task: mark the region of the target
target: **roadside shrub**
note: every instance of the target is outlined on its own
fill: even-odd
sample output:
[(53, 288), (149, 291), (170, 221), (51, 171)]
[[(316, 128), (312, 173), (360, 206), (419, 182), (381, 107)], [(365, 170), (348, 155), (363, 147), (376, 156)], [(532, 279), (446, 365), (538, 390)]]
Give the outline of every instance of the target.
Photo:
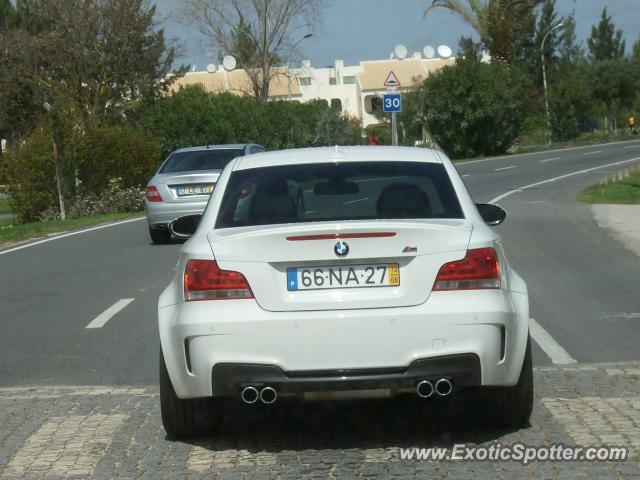
[(504, 153), (518, 137), (531, 90), (527, 79), (515, 66), (506, 66), (500, 63), (488, 64), (472, 60), (459, 60), (452, 66), (445, 67), (438, 73), (427, 78), (421, 86), (421, 96), (427, 129), (438, 144), (453, 158), (461, 158)]
[(2, 175), (2, 180), (7, 186), (7, 192), (10, 198), (10, 207), (23, 222), (38, 220), (43, 212), (57, 207), (57, 192), (55, 176), (55, 164), (53, 159), (51, 137), (42, 131), (37, 130), (14, 149), (5, 159)]
[(163, 98), (141, 114), (136, 127), (141, 131), (151, 133), (160, 140), (162, 157), (178, 148), (208, 144), (249, 143), (260, 143), (270, 150), (328, 145), (360, 143), (360, 128), (349, 119), (330, 107), (325, 100), (317, 100), (305, 103), (282, 101), (272, 101), (258, 106), (253, 99), (227, 93), (214, 94), (205, 92), (201, 86), (189, 86), (168, 97)]
[(83, 193), (81, 190), (76, 197), (71, 209), (71, 215), (75, 217), (87, 216), (99, 214), (126, 212), (139, 212), (143, 210), (144, 204), (144, 190), (138, 187), (123, 187), (122, 178), (115, 178), (110, 180), (108, 188), (98, 194), (90, 192)]
[(182, 89), (171, 96), (163, 97), (141, 114), (137, 126), (140, 131), (153, 134), (160, 142), (161, 155), (163, 158), (177, 148), (209, 144), (242, 143), (255, 143), (258, 136), (256, 128), (255, 114), (257, 106), (253, 100), (228, 93), (212, 94), (205, 92), (201, 86), (195, 85)]
[(112, 188), (111, 179), (118, 178), (123, 188), (138, 187), (146, 183), (158, 167), (161, 160), (160, 146), (158, 141), (152, 136), (143, 132), (131, 130), (121, 126), (110, 126), (88, 131), (71, 154), (72, 161), (76, 169), (77, 179), (81, 184), (83, 192), (90, 192), (98, 195), (102, 192)]

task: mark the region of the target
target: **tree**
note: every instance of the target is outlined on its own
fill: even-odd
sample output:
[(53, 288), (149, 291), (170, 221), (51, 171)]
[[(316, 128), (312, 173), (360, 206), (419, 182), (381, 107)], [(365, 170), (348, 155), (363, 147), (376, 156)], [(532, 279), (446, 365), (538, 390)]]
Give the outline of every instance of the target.
[(634, 44), (632, 48), (632, 58), (636, 60), (640, 60), (640, 40), (639, 38)]
[(589, 65), (588, 75), (592, 96), (601, 102), (603, 106), (608, 119), (608, 130), (612, 131), (614, 127), (614, 121), (616, 114), (631, 107), (633, 102), (636, 98), (637, 92), (640, 87), (636, 69), (633, 62), (626, 58), (596, 61)]
[(188, 25), (195, 24), (203, 35), (211, 39), (222, 52), (235, 57), (238, 67), (244, 69), (250, 78), (253, 95), (257, 103), (265, 103), (269, 97), (269, 88), (271, 80), (277, 72), (273, 67), (277, 66), (283, 56), (295, 42), (295, 35), (306, 33), (320, 22), (323, 1), (293, 0), (181, 0), (182, 9), (181, 20)]
[(504, 153), (518, 136), (525, 112), (529, 110), (528, 100), (531, 89), (526, 77), (519, 69), (499, 62), (489, 64), (470, 60), (458, 60), (455, 65), (446, 67), (436, 74), (429, 77), (425, 80), (416, 96), (421, 103), (415, 118), (424, 118), (426, 128), (436, 142), (448, 153), (457, 158)]
[(10, 0), (0, 0), (0, 32), (7, 30), (15, 26), (16, 18), (16, 12), (14, 7)]
[(605, 7), (602, 12), (600, 21), (597, 26), (593, 25), (591, 35), (587, 40), (589, 52), (589, 59), (593, 61), (606, 60), (613, 60), (622, 58), (625, 53), (625, 43), (622, 30), (617, 30), (610, 16), (607, 15), (607, 8)]
[(433, 0), (432, 4), (425, 10), (424, 16), (435, 9), (446, 9), (460, 17), (478, 33), (482, 42), (492, 57), (510, 62), (524, 54), (522, 50), (531, 45), (530, 37), (535, 19), (534, 8), (545, 0)]
[(575, 13), (573, 12), (562, 19), (563, 27), (560, 33), (560, 36), (558, 48), (559, 55), (561, 60), (570, 62), (574, 62), (584, 57), (584, 50), (577, 41), (575, 30), (576, 26)]
[(35, 100), (35, 107), (45, 112), (40, 105), (47, 105), (47, 123), (52, 132), (53, 154), (55, 161), (61, 217), (65, 217), (64, 198), (64, 154), (66, 138), (62, 126), (69, 122), (82, 130), (119, 119), (128, 111), (132, 102), (156, 97), (168, 84), (166, 77), (174, 58), (174, 49), (167, 47), (162, 30), (155, 29), (155, 8), (146, 0), (23, 0), (16, 5), (21, 27), (1, 38), (0, 64), (7, 64), (13, 73), (26, 84)]

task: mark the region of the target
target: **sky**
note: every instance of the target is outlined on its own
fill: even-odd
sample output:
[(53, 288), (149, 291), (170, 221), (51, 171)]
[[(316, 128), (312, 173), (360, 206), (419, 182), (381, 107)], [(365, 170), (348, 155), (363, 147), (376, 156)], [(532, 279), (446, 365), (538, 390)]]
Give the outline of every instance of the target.
[[(336, 59), (343, 59), (346, 65), (354, 65), (363, 60), (387, 59), (397, 44), (404, 44), (410, 52), (422, 51), (425, 45), (435, 46), (448, 45), (456, 52), (459, 37), (473, 35), (473, 31), (459, 18), (443, 10), (434, 10), (425, 17), (421, 14), (432, 0), (326, 0), (323, 23), (320, 29), (314, 29), (312, 37), (301, 42), (296, 60), (310, 59), (314, 67), (332, 66)], [(602, 10), (606, 5), (616, 27), (622, 29), (629, 49), (634, 42), (640, 38), (640, 0), (556, 0), (556, 9), (561, 16), (575, 11), (577, 37), (586, 49), (586, 40), (591, 32), (591, 27), (599, 21)], [(162, 24), (168, 36), (178, 41), (181, 46), (182, 53), (176, 64), (196, 65), (198, 70), (204, 70), (210, 61), (206, 53), (211, 42), (198, 33), (195, 28), (183, 25), (172, 19), (171, 15), (179, 6), (179, 0), (156, 0)], [(297, 37), (302, 37), (308, 30), (300, 30)]]

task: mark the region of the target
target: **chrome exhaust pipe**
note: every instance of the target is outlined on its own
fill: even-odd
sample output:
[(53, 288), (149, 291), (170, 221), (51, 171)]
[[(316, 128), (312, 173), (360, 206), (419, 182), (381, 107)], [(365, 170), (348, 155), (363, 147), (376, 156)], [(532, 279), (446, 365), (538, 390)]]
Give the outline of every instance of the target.
[(427, 380), (422, 380), (424, 381), (419, 382), (416, 388), (416, 392), (419, 397), (424, 398), (428, 398), (432, 396), (434, 392), (434, 388), (431, 382)]
[(241, 397), (244, 403), (249, 404), (253, 404), (258, 400), (260, 395), (258, 391), (254, 386), (248, 386), (243, 389), (241, 393)]
[(271, 387), (267, 386), (262, 389), (260, 393), (260, 399), (263, 403), (268, 404), (274, 404), (277, 399), (277, 393), (275, 389)]
[(438, 395), (443, 396), (447, 396), (451, 394), (453, 390), (453, 386), (450, 380), (445, 378), (441, 378), (436, 382), (435, 386), (435, 390)]

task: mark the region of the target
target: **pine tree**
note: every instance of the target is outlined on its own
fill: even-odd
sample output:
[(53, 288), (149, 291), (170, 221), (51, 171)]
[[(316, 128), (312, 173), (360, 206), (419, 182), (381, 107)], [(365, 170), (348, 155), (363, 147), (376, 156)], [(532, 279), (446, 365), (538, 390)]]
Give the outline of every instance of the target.
[(607, 16), (607, 8), (605, 7), (602, 12), (600, 22), (592, 27), (591, 37), (587, 40), (589, 52), (589, 60), (596, 61), (614, 59), (619, 59), (623, 57), (625, 53), (625, 42), (622, 38), (623, 33), (621, 29), (616, 30), (615, 24), (612, 21), (611, 16)]
[(584, 56), (584, 50), (577, 41), (575, 31), (576, 25), (575, 16), (575, 12), (573, 12), (563, 18), (563, 28), (560, 35), (559, 47), (558, 48), (560, 58), (565, 61), (574, 62)]

